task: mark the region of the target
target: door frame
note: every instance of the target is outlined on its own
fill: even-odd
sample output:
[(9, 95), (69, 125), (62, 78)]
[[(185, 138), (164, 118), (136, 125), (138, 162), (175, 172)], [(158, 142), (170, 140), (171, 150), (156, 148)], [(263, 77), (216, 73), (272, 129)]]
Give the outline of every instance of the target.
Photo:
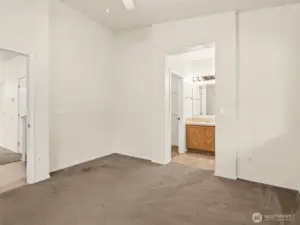
[[(237, 114), (236, 87), (237, 83), (236, 58), (236, 48), (231, 50), (232, 55), (226, 59), (230, 66), (224, 68), (226, 69), (221, 71), (222, 65), (224, 66), (225, 53), (228, 48), (224, 43), (217, 44), (219, 43), (216, 41), (208, 41), (202, 43), (202, 44), (209, 43), (214, 43), (215, 49), (215, 68), (216, 72), (219, 71), (218, 86), (219, 87), (216, 92), (216, 123), (219, 125), (216, 128), (216, 142), (215, 167), (214, 176), (225, 177), (231, 179), (237, 179), (237, 142), (228, 142), (228, 136), (236, 135), (237, 129)], [(194, 45), (167, 51), (163, 53), (164, 65), (164, 107), (164, 117), (165, 121), (164, 126), (164, 149), (161, 156), (163, 156), (161, 161), (156, 159), (152, 162), (158, 162), (162, 164), (167, 164), (171, 162), (171, 151), (169, 150), (171, 145), (171, 117), (169, 105), (170, 105), (170, 75), (168, 71), (168, 58), (170, 56), (186, 52), (201, 44), (201, 43), (201, 42)], [(228, 132), (225, 136), (225, 124), (231, 122), (231, 132)], [(225, 83), (232, 85), (234, 88), (229, 91), (230, 92), (225, 93), (226, 88)], [(230, 99), (225, 103), (220, 100), (226, 97)], [(225, 113), (224, 107), (226, 107), (230, 113)], [(228, 72), (232, 71), (232, 73)]]
[[(22, 79), (25, 79), (26, 84), (26, 88), (27, 88), (27, 77), (25, 76), (23, 76), (18, 78), (18, 152), (22, 154), (22, 161), (26, 162), (26, 129), (27, 111), (27, 105), (26, 108), (26, 116), (22, 116), (20, 113), (20, 88), (21, 90), (20, 84)], [(26, 96), (27, 98), (27, 93), (28, 93), (26, 89)]]
[(26, 182), (30, 184), (35, 182), (35, 154), (34, 143), (35, 139), (34, 118), (34, 87), (30, 86), (30, 82), (29, 82), (31, 78), (30, 75), (30, 55), (28, 54), (23, 53), (3, 48), (0, 48), (0, 51), (4, 52), (8, 52), (16, 54), (18, 56), (23, 56), (26, 61), (26, 73), (25, 78), (26, 76), (27, 98), (27, 110), (26, 131), (26, 150), (25, 150), (27, 154), (26, 169)]

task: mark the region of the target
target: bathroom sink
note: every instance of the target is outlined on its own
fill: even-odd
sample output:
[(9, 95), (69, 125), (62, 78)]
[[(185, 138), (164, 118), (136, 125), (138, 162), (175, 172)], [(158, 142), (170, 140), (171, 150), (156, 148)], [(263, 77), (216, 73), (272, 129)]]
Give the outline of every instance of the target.
[(207, 116), (195, 116), (197, 117), (187, 118), (186, 120), (186, 124), (192, 125), (196, 125), (211, 126), (215, 126), (215, 118), (210, 116), (209, 117)]
[(189, 125), (196, 125), (211, 126), (215, 126), (215, 123), (210, 121), (187, 121), (186, 124)]

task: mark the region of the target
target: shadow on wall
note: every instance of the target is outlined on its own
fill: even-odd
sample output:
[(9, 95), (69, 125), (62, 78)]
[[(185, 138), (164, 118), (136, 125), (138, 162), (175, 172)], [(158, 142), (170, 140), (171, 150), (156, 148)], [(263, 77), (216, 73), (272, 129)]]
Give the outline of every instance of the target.
[(300, 168), (300, 141), (299, 137), (300, 121), (300, 106), (298, 103), (300, 96), (299, 88), (300, 80), (297, 71), (300, 71), (300, 66), (296, 65), (284, 72), (282, 64), (289, 64), (283, 61), (294, 60), (291, 51), (285, 48), (285, 55), (278, 56), (281, 63), (276, 65), (273, 61), (274, 67), (267, 72), (264, 77), (245, 78), (241, 72), (240, 81), (240, 95), (242, 96), (239, 103), (244, 108), (240, 108), (240, 132), (241, 138), (238, 165), (238, 178), (294, 189), (300, 191), (300, 180), (299, 176)]

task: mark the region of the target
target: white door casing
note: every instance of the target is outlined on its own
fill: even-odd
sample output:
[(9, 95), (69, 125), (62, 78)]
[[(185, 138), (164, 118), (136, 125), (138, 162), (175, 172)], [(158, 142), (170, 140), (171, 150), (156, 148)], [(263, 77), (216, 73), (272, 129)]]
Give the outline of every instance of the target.
[(26, 77), (23, 77), (18, 79), (18, 143), (19, 153), (22, 153), (22, 161), (26, 161), (26, 133), (27, 113), (27, 81)]
[(178, 152), (181, 153), (185, 153), (186, 151), (185, 136), (185, 127), (184, 104), (184, 89), (183, 91), (184, 86), (184, 82), (183, 78), (171, 73), (170, 72), (171, 82), (171, 91), (170, 95), (171, 97), (170, 102), (171, 100), (171, 129), (172, 131), (171, 136), (172, 146), (178, 146)]

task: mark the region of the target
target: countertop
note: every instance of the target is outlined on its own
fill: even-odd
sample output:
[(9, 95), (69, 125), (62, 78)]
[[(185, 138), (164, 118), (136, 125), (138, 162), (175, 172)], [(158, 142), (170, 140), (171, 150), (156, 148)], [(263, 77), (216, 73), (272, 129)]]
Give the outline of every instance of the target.
[(207, 126), (215, 126), (215, 123), (213, 122), (205, 122), (191, 121), (186, 121), (186, 125), (192, 125)]

